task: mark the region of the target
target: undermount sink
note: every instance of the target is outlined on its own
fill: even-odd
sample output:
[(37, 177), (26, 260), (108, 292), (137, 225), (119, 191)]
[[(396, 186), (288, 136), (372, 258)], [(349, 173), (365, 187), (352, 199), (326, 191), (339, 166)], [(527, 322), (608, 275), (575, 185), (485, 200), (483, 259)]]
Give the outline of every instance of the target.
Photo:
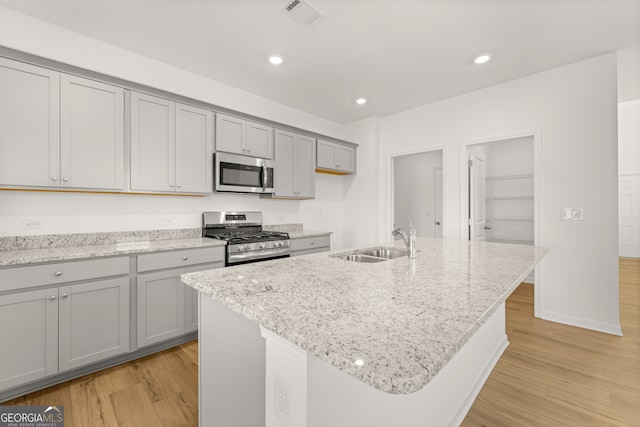
[(351, 261), (365, 263), (373, 263), (385, 261), (387, 259), (380, 258), (359, 254), (349, 254), (351, 255), (338, 256), (337, 258), (346, 260)]
[(364, 255), (387, 259), (393, 259), (398, 258), (403, 256), (407, 256), (407, 251), (393, 248), (375, 248), (371, 249), (367, 249), (358, 252)]
[(378, 247), (374, 248), (363, 249), (351, 254), (333, 256), (336, 258), (355, 262), (368, 263), (375, 263), (397, 258), (404, 256), (407, 256), (407, 251), (395, 248), (385, 247)]

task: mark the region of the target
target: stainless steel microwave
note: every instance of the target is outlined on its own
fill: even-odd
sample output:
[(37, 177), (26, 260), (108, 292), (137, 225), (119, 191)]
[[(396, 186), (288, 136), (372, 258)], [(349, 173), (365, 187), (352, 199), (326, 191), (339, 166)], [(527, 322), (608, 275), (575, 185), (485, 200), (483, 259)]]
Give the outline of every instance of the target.
[(220, 152), (214, 153), (214, 173), (215, 191), (220, 192), (263, 193), (274, 193), (274, 168), (275, 162), (271, 160)]

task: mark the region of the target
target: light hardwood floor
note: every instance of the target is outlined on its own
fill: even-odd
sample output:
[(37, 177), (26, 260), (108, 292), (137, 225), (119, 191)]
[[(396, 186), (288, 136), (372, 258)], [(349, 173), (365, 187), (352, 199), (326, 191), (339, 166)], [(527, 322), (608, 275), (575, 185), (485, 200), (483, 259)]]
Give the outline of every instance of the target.
[[(507, 332), (510, 344), (487, 381), (463, 423), (464, 427), (481, 426), (640, 426), (640, 259), (620, 259), (620, 316), (624, 337), (618, 337), (533, 318), (533, 285), (522, 284), (507, 301)], [(197, 342), (193, 341), (175, 348), (10, 401), (2, 405), (65, 405), (66, 426), (197, 426)]]

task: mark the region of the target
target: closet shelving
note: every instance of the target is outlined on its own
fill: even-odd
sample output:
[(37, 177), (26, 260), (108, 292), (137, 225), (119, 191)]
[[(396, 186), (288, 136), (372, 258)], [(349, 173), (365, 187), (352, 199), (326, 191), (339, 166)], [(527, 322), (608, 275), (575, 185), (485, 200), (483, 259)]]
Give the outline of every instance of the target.
[(524, 174), (522, 175), (488, 176), (486, 180), (486, 198), (487, 240), (496, 242), (526, 244), (532, 245), (534, 241), (534, 228), (533, 207), (534, 195), (532, 174)]

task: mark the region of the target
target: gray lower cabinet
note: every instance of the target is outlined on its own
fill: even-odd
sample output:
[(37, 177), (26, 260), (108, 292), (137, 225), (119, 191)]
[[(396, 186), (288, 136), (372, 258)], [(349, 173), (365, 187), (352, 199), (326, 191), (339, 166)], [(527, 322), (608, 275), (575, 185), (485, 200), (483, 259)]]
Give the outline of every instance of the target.
[[(224, 247), (216, 247), (165, 252), (138, 256), (137, 299), (137, 347), (141, 347), (167, 340), (192, 331), (197, 330), (197, 291), (183, 284), (180, 279), (181, 274), (223, 267), (224, 261)], [(184, 267), (174, 268), (179, 265)]]
[(59, 370), (63, 371), (81, 366), (124, 353), (129, 352), (129, 277), (97, 281), (59, 288)]
[[(1, 290), (12, 288), (0, 297), (0, 340), (3, 344), (0, 353), (0, 391), (57, 373), (85, 365), (129, 351), (129, 282), (128, 273), (129, 257), (61, 263), (57, 263), (0, 270)], [(32, 290), (30, 288), (51, 284), (58, 283), (55, 287)], [(100, 278), (100, 274), (121, 277)]]
[(0, 353), (0, 390), (6, 389), (44, 377), (58, 372), (58, 314), (57, 289), (45, 289), (0, 296), (0, 340), (3, 344)]
[(325, 235), (323, 236), (318, 236), (301, 238), (291, 239), (290, 242), (291, 256), (299, 256), (328, 251), (330, 250), (330, 235)]

